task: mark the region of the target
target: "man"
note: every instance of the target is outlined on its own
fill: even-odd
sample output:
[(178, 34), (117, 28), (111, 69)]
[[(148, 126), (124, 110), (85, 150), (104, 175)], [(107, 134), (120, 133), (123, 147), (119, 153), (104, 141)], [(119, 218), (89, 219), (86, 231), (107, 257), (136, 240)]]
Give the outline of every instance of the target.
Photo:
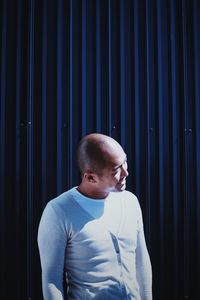
[(69, 190), (49, 202), (44, 211), (39, 225), (38, 240), (42, 270), (43, 295), (45, 300), (61, 300), (66, 299), (87, 300), (91, 299), (100, 300), (120, 300), (124, 299), (135, 300), (152, 300), (152, 276), (150, 260), (145, 242), (141, 210), (137, 199), (133, 194), (125, 190), (127, 173), (127, 158), (121, 146), (111, 137), (101, 134), (94, 133), (86, 136), (80, 141), (77, 151), (77, 159), (82, 177), (80, 185)]

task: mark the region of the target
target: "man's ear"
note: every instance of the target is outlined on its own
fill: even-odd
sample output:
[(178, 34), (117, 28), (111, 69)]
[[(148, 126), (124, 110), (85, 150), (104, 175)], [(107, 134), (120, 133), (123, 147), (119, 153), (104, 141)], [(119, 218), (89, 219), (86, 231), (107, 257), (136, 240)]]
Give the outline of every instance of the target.
[(85, 180), (90, 183), (96, 183), (98, 179), (97, 175), (94, 173), (90, 171), (86, 172), (85, 171), (84, 176)]

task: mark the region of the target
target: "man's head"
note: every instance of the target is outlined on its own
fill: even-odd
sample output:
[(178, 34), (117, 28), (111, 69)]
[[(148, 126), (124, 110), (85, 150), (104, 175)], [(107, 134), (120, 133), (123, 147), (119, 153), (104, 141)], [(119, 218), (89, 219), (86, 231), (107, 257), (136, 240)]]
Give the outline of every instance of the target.
[(126, 155), (120, 144), (117, 141), (110, 137), (102, 134), (93, 133), (86, 136), (80, 141), (77, 151), (77, 159), (78, 163), (82, 176), (82, 182), (81, 186), (90, 190), (95, 191), (100, 195), (107, 195), (111, 191), (121, 191), (125, 189), (126, 183), (126, 177), (128, 176)]

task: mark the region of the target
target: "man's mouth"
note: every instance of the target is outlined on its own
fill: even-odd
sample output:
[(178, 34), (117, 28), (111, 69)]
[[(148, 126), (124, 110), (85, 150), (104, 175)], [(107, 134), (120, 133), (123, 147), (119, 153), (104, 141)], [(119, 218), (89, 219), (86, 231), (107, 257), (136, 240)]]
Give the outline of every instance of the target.
[(124, 185), (126, 183), (126, 179), (121, 180), (123, 181), (119, 181), (119, 184)]

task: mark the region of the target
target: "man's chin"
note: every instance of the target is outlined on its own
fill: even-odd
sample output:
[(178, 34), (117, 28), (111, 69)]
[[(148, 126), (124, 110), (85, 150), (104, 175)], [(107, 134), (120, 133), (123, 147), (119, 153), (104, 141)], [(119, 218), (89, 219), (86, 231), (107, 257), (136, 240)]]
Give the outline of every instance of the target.
[(116, 191), (120, 192), (125, 190), (126, 188), (126, 183), (122, 184), (118, 184), (116, 187)]

